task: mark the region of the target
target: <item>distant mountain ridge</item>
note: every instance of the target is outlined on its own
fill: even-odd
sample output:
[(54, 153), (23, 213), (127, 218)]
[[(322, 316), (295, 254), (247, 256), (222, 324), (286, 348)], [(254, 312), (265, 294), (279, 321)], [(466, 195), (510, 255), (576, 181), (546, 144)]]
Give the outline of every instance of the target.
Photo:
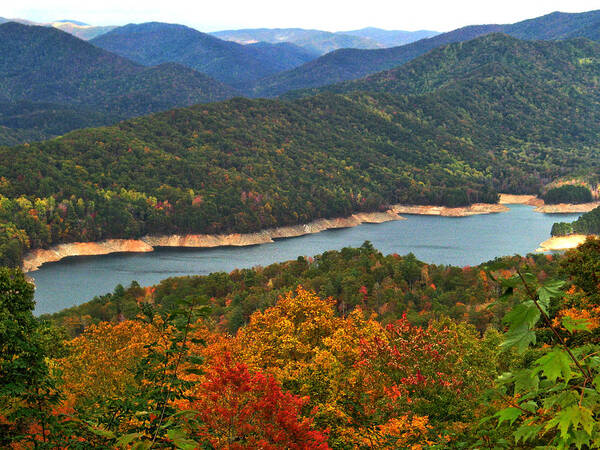
[(147, 65), (154, 65), (166, 62), (176, 62), (195, 69), (231, 86), (240, 87), (248, 83), (300, 65), (315, 58), (317, 55), (306, 50), (286, 43), (276, 45), (263, 43), (259, 46), (247, 46), (223, 40), (182, 25), (153, 22), (141, 24), (131, 24), (117, 28), (90, 41), (94, 45), (142, 64)]
[(423, 39), (432, 37), (441, 33), (429, 30), (408, 31), (400, 30), (387, 30), (374, 27), (367, 27), (357, 30), (345, 31), (337, 32), (341, 34), (364, 37), (372, 39), (385, 47), (393, 47), (408, 44)]
[(385, 49), (371, 50), (342, 49), (334, 51), (299, 67), (259, 81), (253, 85), (252, 95), (272, 97), (283, 94), (292, 90), (322, 86), (344, 81), (363, 77), (373, 73), (399, 66), (435, 48), (452, 43), (469, 40), (489, 33), (502, 31), (500, 25), (480, 25), (465, 27), (455, 31), (438, 35), (432, 38), (425, 39), (402, 46)]
[[(517, 73), (526, 73), (532, 82), (534, 75), (566, 90), (572, 85), (577, 84), (577, 79), (584, 70), (599, 69), (600, 61), (593, 60), (575, 65), (572, 52), (580, 51), (583, 59), (591, 47), (597, 49), (598, 45), (584, 38), (574, 38), (562, 41), (525, 41), (500, 33), (492, 33), (475, 39), (437, 48), (398, 67), (390, 70), (379, 72), (361, 79), (325, 86), (321, 88), (302, 90), (289, 93), (286, 97), (290, 98), (316, 95), (324, 92), (346, 94), (357, 91), (403, 95), (420, 95), (430, 93), (467, 78), (473, 73), (492, 65), (501, 65), (504, 71), (509, 69)], [(597, 82), (586, 86), (586, 95), (596, 96)]]
[(359, 30), (336, 32), (295, 28), (276, 28), (272, 29), (266, 28), (217, 31), (210, 34), (220, 38), (242, 44), (246, 44), (263, 41), (272, 43), (289, 42), (322, 55), (341, 48), (374, 49), (401, 45), (438, 34), (437, 32), (423, 30), (414, 32), (406, 31), (390, 31), (372, 27), (368, 27)]
[(314, 88), (359, 78), (384, 70), (388, 70), (401, 65), (440, 46), (469, 40), (490, 33), (505, 33), (518, 38), (527, 39), (556, 40), (574, 37), (586, 37), (593, 40), (600, 40), (600, 10), (581, 13), (563, 13), (557, 12), (509, 25), (473, 25), (438, 35), (402, 46), (387, 49), (367, 50), (345, 49), (334, 51), (304, 65), (259, 81), (254, 85), (250, 95), (275, 97), (291, 90)]
[(4, 55), (0, 62), (0, 103), (0, 125), (22, 130), (35, 129), (42, 135), (61, 134), (74, 128), (112, 123), (116, 120), (180, 106), (226, 99), (238, 94), (235, 90), (189, 68), (172, 63), (151, 67), (146, 67), (101, 49), (57, 29), (8, 22), (0, 25), (0, 54)]
[(380, 48), (383, 46), (369, 37), (323, 31), (319, 30), (310, 30), (298, 28), (269, 29), (267, 28), (260, 28), (258, 29), (227, 30), (210, 33), (218, 38), (243, 44), (259, 42), (279, 43), (286, 42), (294, 44), (320, 55), (322, 55), (341, 48), (348, 48), (371, 49)]
[(79, 21), (71, 20), (59, 20), (47, 23), (40, 23), (18, 18), (9, 19), (0, 17), (0, 24), (8, 22), (14, 22), (27, 25), (46, 26), (54, 27), (73, 35), (81, 39), (88, 40), (92, 38), (116, 28), (116, 26), (94, 26)]

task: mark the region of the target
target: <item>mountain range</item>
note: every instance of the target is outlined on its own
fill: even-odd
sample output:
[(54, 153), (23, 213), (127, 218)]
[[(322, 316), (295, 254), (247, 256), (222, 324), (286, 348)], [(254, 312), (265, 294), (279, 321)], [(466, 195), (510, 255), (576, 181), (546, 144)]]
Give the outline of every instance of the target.
[(320, 217), (339, 217), (358, 211), (379, 210), (392, 203), (427, 204), (458, 206), (480, 201), (496, 202), (497, 192), (538, 193), (545, 184), (562, 176), (600, 171), (597, 141), (600, 134), (600, 44), (581, 38), (562, 41), (523, 41), (497, 32), (465, 43), (456, 43), (422, 56), (402, 68), (344, 87), (343, 95), (327, 93), (295, 100), (238, 99), (177, 109), (125, 121), (110, 127), (75, 131), (51, 141), (0, 149), (3, 165), (0, 169), (0, 194), (8, 198), (43, 198), (51, 195), (54, 203), (63, 205), (65, 221), (51, 215), (44, 216), (53, 235), (40, 234), (29, 226), (27, 213), (14, 212), (6, 227), (26, 230), (32, 246), (49, 245), (61, 240), (95, 240), (112, 237), (133, 237), (145, 234), (247, 232), (277, 226), (305, 223)]
[(259, 81), (253, 85), (250, 95), (257, 96), (276, 96), (292, 90), (318, 87), (363, 77), (381, 71), (390, 69), (403, 64), (438, 47), (452, 43), (466, 41), (486, 34), (499, 32), (523, 39), (557, 40), (573, 37), (584, 37), (594, 40), (600, 40), (600, 10), (582, 13), (563, 13), (557, 12), (544, 16), (508, 25), (479, 25), (466, 27), (398, 47), (372, 50), (343, 49), (332, 52), (296, 68)]
[(22, 19), (9, 19), (0, 17), (0, 24), (8, 22), (15, 22), (27, 25), (48, 26), (60, 29), (81, 39), (88, 40), (92, 38), (116, 28), (116, 26), (94, 26), (75, 20), (62, 20), (46, 23), (40, 23)]
[[(573, 37), (599, 38), (600, 10), (575, 14), (556, 13), (510, 25), (490, 25), (470, 26), (398, 47), (372, 50), (340, 49), (321, 57), (291, 43), (274, 44), (265, 42), (243, 45), (223, 40), (181, 25), (150, 23), (120, 27), (86, 42), (51, 27), (30, 26), (8, 23), (0, 26), (0, 50), (5, 57), (0, 63), (0, 144), (12, 144), (55, 136), (77, 128), (110, 124), (122, 119), (174, 107), (221, 100), (238, 95), (253, 97), (272, 97), (284, 94), (290, 98), (318, 93), (324, 85), (329, 92), (344, 92), (349, 88), (341, 83), (396, 68), (426, 53), (451, 43), (467, 41), (489, 33), (500, 32), (526, 39), (558, 40)], [(376, 77), (366, 84), (372, 89), (390, 88), (382, 80), (395, 74), (386, 73), (381, 81)], [(61, 21), (56, 24), (73, 24), (78, 27), (88, 26), (77, 21)], [(398, 79), (393, 89), (409, 89)], [(378, 34), (379, 30), (367, 29), (356, 33)], [(351, 89), (367, 89), (360, 82)]]
[(222, 39), (243, 44), (259, 42), (279, 43), (288, 42), (304, 48), (320, 55), (342, 48), (375, 49), (403, 45), (411, 42), (438, 34), (437, 32), (423, 30), (414, 32), (406, 31), (391, 31), (371, 27), (363, 29), (336, 33), (318, 30), (309, 30), (297, 28), (271, 29), (250, 29), (218, 31), (211, 34)]
[(260, 43), (252, 45), (243, 45), (223, 40), (182, 25), (152, 22), (137, 25), (132, 24), (117, 28), (90, 41), (94, 45), (144, 65), (154, 65), (166, 62), (177, 62), (204, 73), (218, 80), (235, 87), (239, 87), (256, 80), (300, 65), (315, 58), (317, 55), (297, 46), (287, 43), (276, 44)]
[(4, 56), (0, 61), (0, 125), (14, 129), (11, 142), (21, 129), (25, 136), (35, 135), (46, 136), (61, 134), (74, 128), (112, 123), (120, 119), (180, 106), (225, 99), (237, 95), (235, 90), (187, 67), (172, 63), (146, 67), (103, 50), (57, 29), (8, 22), (0, 25), (0, 53)]

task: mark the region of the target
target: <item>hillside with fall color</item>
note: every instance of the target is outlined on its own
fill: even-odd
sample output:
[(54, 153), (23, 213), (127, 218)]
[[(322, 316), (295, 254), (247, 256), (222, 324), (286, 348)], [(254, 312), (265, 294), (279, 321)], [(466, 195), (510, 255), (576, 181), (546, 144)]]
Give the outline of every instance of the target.
[(134, 284), (80, 306), (41, 320), (33, 317), (33, 287), (18, 269), (0, 269), (0, 323), (15, 323), (16, 327), (0, 327), (3, 349), (0, 359), (0, 442), (2, 446), (100, 448), (124, 447), (273, 449), (418, 448), (479, 448), (487, 446), (566, 448), (580, 444), (593, 447), (600, 440), (595, 429), (600, 397), (597, 388), (600, 311), (597, 286), (600, 255), (600, 240), (592, 240), (562, 256), (547, 255), (503, 257), (474, 268), (427, 265), (410, 256), (382, 255), (368, 244), (265, 267), (199, 277), (172, 278), (147, 289)]

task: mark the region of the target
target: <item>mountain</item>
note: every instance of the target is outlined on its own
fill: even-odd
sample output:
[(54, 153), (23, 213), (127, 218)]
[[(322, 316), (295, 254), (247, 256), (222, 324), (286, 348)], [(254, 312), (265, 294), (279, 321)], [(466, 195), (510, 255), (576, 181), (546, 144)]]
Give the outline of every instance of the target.
[(262, 28), (256, 29), (228, 30), (211, 33), (212, 35), (224, 40), (231, 41), (241, 44), (249, 44), (259, 42), (280, 43), (285, 42), (294, 44), (318, 55), (322, 55), (341, 48), (373, 49), (383, 47), (380, 43), (368, 37), (341, 33), (335, 33), (318, 30), (309, 30), (297, 28), (271, 29)]
[(14, 22), (19, 23), (25, 25), (40, 25), (40, 24), (25, 19), (13, 18), (6, 18), (0, 17), (0, 24), (6, 23), (9, 22)]
[(174, 107), (229, 98), (236, 94), (234, 90), (204, 75), (186, 67), (171, 63), (153, 67), (145, 67), (96, 47), (59, 30), (47, 27), (31, 26), (10, 22), (0, 25), (0, 53), (4, 56), (0, 61), (0, 126), (24, 130), (35, 130), (42, 135), (57, 135), (78, 127), (106, 124), (121, 119)]
[[(496, 33), (483, 36), (479, 38), (438, 48), (399, 67), (390, 70), (377, 73), (361, 79), (344, 82), (316, 89), (293, 92), (287, 97), (313, 95), (324, 92), (346, 94), (357, 91), (403, 95), (419, 95), (426, 94), (469, 79), (473, 74), (500, 68), (504, 71), (510, 70), (514, 77), (526, 76), (530, 82), (549, 83), (567, 92), (580, 84), (582, 79), (589, 79), (591, 84), (583, 86), (587, 95), (598, 98), (598, 94), (594, 89), (598, 84), (592, 80), (600, 62), (595, 60), (585, 61), (586, 55), (593, 53), (598, 44), (582, 38), (565, 41), (522, 41), (504, 34)], [(575, 59), (579, 53), (581, 60)]]
[(176, 62), (195, 69), (231, 86), (240, 87), (249, 82), (295, 67), (316, 57), (314, 53), (289, 44), (279, 45), (262, 44), (258, 46), (246, 46), (233, 42), (225, 41), (182, 25), (153, 22), (136, 25), (132, 24), (118, 28), (89, 41), (99, 47), (145, 65), (154, 65), (166, 62)]
[(74, 20), (67, 19), (63, 19), (61, 20), (57, 20), (53, 22), (58, 24), (61, 23), (69, 23), (78, 26), (91, 26), (87, 23), (83, 22)]
[(314, 88), (359, 78), (381, 71), (390, 69), (403, 64), (438, 47), (452, 43), (466, 41), (486, 34), (500, 32), (519, 38), (528, 39), (555, 40), (576, 37), (585, 37), (595, 40), (600, 40), (600, 10), (582, 13), (555, 13), (509, 25), (479, 25), (466, 27), (398, 47), (386, 49), (370, 50), (342, 49), (325, 55), (300, 67), (261, 80), (254, 84), (252, 94), (256, 96), (276, 96), (295, 89)]
[(116, 28), (116, 26), (93, 26), (80, 22), (63, 20), (65, 21), (57, 21), (50, 24), (52, 26), (84, 40), (89, 40), (93, 38), (106, 33)]
[(429, 38), (439, 34), (439, 32), (427, 30), (412, 31), (394, 30), (388, 30), (372, 27), (367, 27), (359, 30), (346, 31), (338, 32), (341, 34), (362, 37), (370, 39), (380, 44), (384, 47), (393, 47), (408, 44), (423, 39)]
[(294, 69), (260, 80), (253, 85), (252, 95), (268, 97), (280, 95), (288, 91), (306, 88), (318, 87), (343, 81), (360, 78), (373, 73), (399, 66), (435, 48), (451, 43), (469, 40), (490, 33), (500, 31), (503, 27), (495, 25), (482, 25), (480, 26), (471, 26), (402, 46), (385, 49), (370, 50), (344, 49), (337, 50)]
[(93, 26), (79, 21), (69, 20), (60, 20), (49, 23), (40, 23), (22, 19), (7, 19), (0, 16), (0, 24), (8, 22), (14, 22), (26, 25), (47, 26), (57, 28), (81, 39), (87, 40), (112, 30), (117, 26)]
[(523, 21), (512, 25), (506, 25), (503, 31), (504, 32), (518, 38), (525, 39), (557, 40), (578, 37), (585, 37), (594, 40), (600, 40), (600, 10), (580, 13), (569, 13), (555, 12), (541, 17)]
[[(127, 121), (108, 127), (75, 131), (55, 140), (0, 150), (0, 194), (12, 200), (0, 214), (0, 221), (9, 232), (0, 235), (0, 247), (11, 244), (3, 259), (14, 261), (29, 241), (34, 248), (64, 241), (82, 241), (161, 234), (252, 232), (277, 226), (302, 224), (318, 218), (346, 216), (357, 211), (378, 211), (394, 203), (460, 206), (475, 202), (497, 202), (497, 192), (536, 193), (550, 181), (577, 172), (599, 172), (600, 160), (597, 143), (600, 132), (600, 44), (582, 38), (556, 42), (525, 42), (498, 33), (466, 43), (455, 44), (420, 57), (385, 83), (384, 74), (374, 80), (369, 92), (328, 93), (292, 101), (237, 99), (173, 110)], [(50, 205), (33, 220), (27, 202), (15, 200), (21, 196)]]

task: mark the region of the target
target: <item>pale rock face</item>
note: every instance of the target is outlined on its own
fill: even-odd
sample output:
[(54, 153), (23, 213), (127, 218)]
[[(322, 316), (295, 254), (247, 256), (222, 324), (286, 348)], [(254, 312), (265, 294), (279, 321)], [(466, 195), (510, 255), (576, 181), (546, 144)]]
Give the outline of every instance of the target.
[(537, 252), (558, 251), (567, 250), (575, 248), (584, 243), (588, 236), (584, 235), (580, 235), (576, 235), (560, 236), (555, 236), (541, 243), (539, 248), (536, 250)]
[(597, 207), (600, 206), (600, 202), (589, 202), (591, 203), (573, 204), (567, 204), (563, 203), (559, 204), (553, 204), (543, 205), (536, 207), (535, 211), (545, 213), (583, 213), (591, 211)]
[(35, 249), (26, 255), (23, 262), (23, 270), (26, 272), (36, 270), (44, 263), (58, 261), (66, 257), (71, 256), (100, 255), (122, 252), (150, 252), (154, 249), (149, 245), (139, 240), (113, 239), (97, 242), (88, 242), (84, 243), (80, 242), (61, 244), (48, 249)]
[(544, 213), (581, 213), (588, 212), (600, 206), (600, 202), (594, 202), (579, 204), (570, 204), (566, 203), (556, 204), (550, 204), (546, 205), (543, 199), (537, 197), (532, 195), (524, 195), (500, 194), (500, 204), (524, 204), (536, 207), (534, 211)]
[(465, 207), (460, 207), (452, 208), (440, 206), (405, 205), (393, 205), (392, 210), (399, 214), (408, 214), (429, 215), (449, 217), (464, 217), (473, 215), (505, 212), (509, 210), (509, 208), (500, 204), (487, 204), (480, 203)]
[(545, 204), (543, 200), (534, 195), (524, 195), (504, 194), (500, 194), (500, 198), (499, 203), (502, 204), (524, 204), (532, 206), (541, 206)]
[(365, 213), (359, 213), (346, 218), (320, 219), (305, 225), (290, 226), (264, 230), (260, 232), (244, 234), (211, 235), (203, 234), (152, 236), (145, 236), (137, 240), (113, 239), (97, 242), (81, 243), (83, 242), (60, 244), (48, 249), (34, 249), (26, 255), (23, 262), (23, 270), (27, 272), (39, 269), (44, 263), (55, 262), (70, 256), (99, 255), (122, 252), (151, 252), (156, 247), (187, 247), (206, 248), (222, 246), (246, 246), (273, 242), (275, 238), (295, 237), (320, 232), (328, 229), (353, 227), (365, 223), (378, 223), (404, 219), (390, 210), (385, 212)]

